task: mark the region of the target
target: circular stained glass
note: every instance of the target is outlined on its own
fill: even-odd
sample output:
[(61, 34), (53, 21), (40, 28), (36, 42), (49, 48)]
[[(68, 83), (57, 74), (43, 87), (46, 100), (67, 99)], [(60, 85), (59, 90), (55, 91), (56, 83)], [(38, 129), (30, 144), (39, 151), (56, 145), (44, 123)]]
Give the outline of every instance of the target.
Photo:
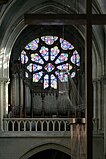
[(27, 45), (26, 45), (24, 49), (21, 53), (21, 63), (26, 67), (27, 71), (26, 79), (27, 78), (30, 76), (27, 74), (31, 74), (31, 77), (34, 79), (31, 81), (35, 82), (39, 82), (43, 84), (43, 88), (46, 89), (57, 89), (58, 81), (63, 82), (68, 82), (69, 76), (73, 79), (76, 75), (76, 71), (79, 70), (80, 64), (80, 56), (77, 50), (75, 50), (73, 45), (65, 39), (54, 36), (46, 35), (48, 36), (43, 36), (32, 41)]

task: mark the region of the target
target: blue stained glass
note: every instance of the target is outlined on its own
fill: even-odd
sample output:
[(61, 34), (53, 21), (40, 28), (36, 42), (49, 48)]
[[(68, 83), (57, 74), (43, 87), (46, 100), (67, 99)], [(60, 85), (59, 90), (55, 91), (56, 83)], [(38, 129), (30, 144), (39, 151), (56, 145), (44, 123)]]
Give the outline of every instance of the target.
[(44, 46), (42, 46), (40, 50), (40, 52), (43, 57), (47, 62), (49, 58), (49, 55), (48, 48), (47, 48)]
[(55, 89), (57, 89), (57, 79), (56, 78), (52, 73), (51, 78), (51, 87)]
[(44, 36), (40, 38), (43, 40), (41, 41), (44, 41), (47, 45), (51, 45), (59, 38), (55, 36)]
[(30, 63), (27, 67), (27, 68), (30, 72), (34, 72), (42, 69), (42, 66), (35, 64)]
[(42, 69), (42, 66), (34, 64), (33, 65), (33, 70), (34, 72)]
[(26, 50), (36, 50), (38, 48), (39, 38), (36, 39), (32, 41), (27, 45), (25, 47)]
[(64, 53), (61, 53), (61, 54), (55, 62), (55, 64), (58, 64), (68, 60), (68, 54)]
[(64, 50), (69, 50), (67, 49), (71, 50), (74, 49), (74, 46), (69, 43), (69, 42), (61, 38), (60, 37), (61, 48)]
[(49, 76), (46, 74), (44, 77), (44, 89), (48, 87), (49, 87)]
[[(46, 46), (49, 45), (49, 46), (50, 47), (41, 46), (41, 49), (40, 47), (39, 52), (34, 52), (36, 53), (31, 52), (31, 50), (38, 50), (39, 38), (36, 39), (32, 41), (27, 45), (25, 47), (26, 50), (30, 50), (30, 52), (28, 56), (27, 57), (28, 51), (26, 52), (23, 50), (21, 53), (21, 63), (23, 64), (28, 62), (28, 57), (30, 56), (31, 61), (33, 61), (33, 62), (26, 66), (29, 71), (33, 73), (33, 82), (38, 82), (42, 77), (44, 72), (46, 73), (44, 77), (43, 76), (44, 84), (43, 88), (45, 89), (49, 87), (54, 88), (52, 89), (57, 89), (57, 85), (58, 79), (62, 82), (68, 82), (68, 78), (69, 74), (72, 79), (73, 78), (76, 76), (76, 72), (73, 72), (72, 68), (74, 68), (68, 62), (68, 51), (67, 53), (63, 53), (66, 51), (62, 51), (64, 52), (60, 54), (60, 50), (59, 50), (58, 46), (50, 46), (50, 45), (55, 44), (56, 44), (55, 41), (57, 41), (58, 37), (57, 36), (53, 36), (47, 35), (49, 36), (43, 36), (42, 35), (41, 40), (45, 42)], [(73, 50), (74, 48), (74, 46), (72, 44), (65, 40), (61, 38), (58, 40), (60, 41), (61, 49), (64, 50)], [(74, 64), (78, 66), (80, 66), (80, 57), (77, 51), (73, 51), (73, 55), (71, 56), (70, 61)], [(28, 78), (29, 76), (29, 75), (26, 71), (25, 73), (25, 77)], [(57, 71), (55, 71), (55, 75), (54, 76), (54, 72), (55, 68)], [(70, 74), (70, 69), (72, 73)], [(59, 57), (57, 57), (58, 55), (59, 53)], [(37, 74), (36, 72), (37, 70)], [(52, 72), (53, 70), (53, 74)], [(57, 65), (59, 66), (56, 66)]]
[(67, 63), (65, 64), (63, 64), (56, 67), (60, 70), (68, 70), (68, 63)]
[(28, 62), (28, 58), (25, 51), (23, 50), (21, 53), (21, 63), (23, 64)]
[(73, 56), (71, 58), (72, 63), (77, 64), (75, 65), (80, 66), (80, 57), (77, 51), (76, 50), (73, 52)]
[(46, 71), (51, 72), (53, 70), (54, 70), (55, 67), (50, 63), (49, 63), (45, 66), (45, 70), (48, 70)]
[(68, 74), (65, 72), (57, 72), (56, 70), (55, 74), (57, 75), (61, 82), (68, 82)]
[(51, 48), (51, 52), (50, 53), (51, 57), (51, 61), (53, 61), (60, 51), (57, 46), (53, 46), (55, 47)]
[(42, 76), (43, 75), (43, 71), (33, 74), (33, 82), (38, 82)]
[(34, 53), (36, 54), (31, 54), (31, 60), (38, 63), (43, 64), (44, 64), (44, 62), (38, 54), (39, 53)]
[(74, 78), (76, 74), (77, 73), (73, 72), (71, 74), (71, 78)]

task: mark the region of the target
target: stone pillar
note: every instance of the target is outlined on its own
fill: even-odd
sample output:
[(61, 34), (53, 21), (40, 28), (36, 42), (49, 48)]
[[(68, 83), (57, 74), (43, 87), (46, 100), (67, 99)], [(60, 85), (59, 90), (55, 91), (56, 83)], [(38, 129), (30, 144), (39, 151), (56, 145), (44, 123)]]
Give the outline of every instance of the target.
[(0, 131), (3, 131), (3, 114), (4, 100), (4, 81), (0, 81)]
[(93, 118), (96, 119), (97, 115), (97, 109), (96, 108), (97, 102), (96, 98), (97, 100), (97, 85), (96, 81), (93, 81)]
[(15, 106), (19, 106), (19, 78), (18, 74), (15, 74), (14, 77), (14, 83), (15, 91), (14, 89), (15, 93)]
[(20, 77), (20, 80), (19, 89), (20, 87), (19, 92), (19, 97), (20, 109), (20, 117), (23, 117), (23, 111), (22, 113), (23, 105), (23, 81)]
[(4, 86), (4, 92), (5, 90), (4, 99), (4, 117), (7, 117), (8, 113), (8, 86), (9, 82), (7, 81), (5, 81)]
[(16, 74), (16, 107), (17, 105), (19, 110), (19, 76), (20, 75)]
[(17, 73), (15, 74), (13, 74), (13, 85), (12, 98), (13, 98), (12, 105), (12, 111), (14, 115), (19, 115), (19, 77)]
[(16, 99), (16, 74), (14, 74), (12, 75), (12, 79), (11, 86), (12, 84), (11, 91), (11, 107), (13, 116), (13, 118), (15, 113)]
[(99, 133), (102, 132), (103, 128), (103, 115), (104, 117), (103, 112), (104, 108), (103, 107), (103, 83), (102, 79), (97, 79), (93, 81), (93, 117), (94, 127), (94, 131), (98, 131)]
[(3, 131), (3, 118), (6, 117), (7, 117), (8, 111), (8, 79), (3, 79), (5, 78), (1, 79), (0, 80), (0, 131)]
[(28, 85), (25, 85), (25, 109), (26, 115), (30, 115), (30, 97), (29, 99), (30, 91)]
[(15, 74), (12, 74), (11, 88), (11, 110), (14, 118), (14, 113), (15, 99), (15, 90), (14, 92), (15, 88), (15, 82), (14, 78)]
[(106, 159), (106, 76), (104, 79), (104, 92), (103, 96), (104, 100), (103, 105), (104, 103), (104, 149), (105, 159)]
[(98, 120), (97, 115), (98, 111), (97, 102), (97, 81), (95, 80), (93, 80), (93, 119), (94, 123), (93, 127), (94, 125), (93, 130), (96, 131), (97, 131), (98, 127)]
[(101, 90), (102, 92), (101, 85), (101, 81), (99, 79), (97, 83), (98, 85), (98, 96), (97, 94), (98, 104), (97, 102), (98, 106), (98, 129), (101, 130), (102, 128), (102, 107), (101, 98), (102, 94)]
[(104, 129), (104, 103), (103, 105), (104, 101), (104, 82), (102, 78), (101, 83), (101, 128), (103, 133)]

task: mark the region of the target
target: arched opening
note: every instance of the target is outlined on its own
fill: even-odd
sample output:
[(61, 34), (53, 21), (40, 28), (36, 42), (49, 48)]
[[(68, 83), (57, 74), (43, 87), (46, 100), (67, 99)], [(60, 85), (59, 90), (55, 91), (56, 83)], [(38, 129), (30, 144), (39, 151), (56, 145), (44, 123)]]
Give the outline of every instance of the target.
[(10, 109), (12, 112), (13, 117), (50, 117), (54, 116), (59, 117), (75, 117), (78, 111), (84, 117), (84, 85), (84, 43), (80, 35), (77, 31), (73, 26), (48, 26), (48, 29), (44, 26), (28, 26), (22, 33), (17, 40), (13, 48), (11, 56), (10, 65), (10, 78), (9, 101)]
[(64, 159), (71, 159), (71, 157), (67, 154), (61, 151), (53, 149), (48, 149), (37, 153), (27, 159), (40, 159), (44, 158), (49, 159), (59, 159), (57, 158)]

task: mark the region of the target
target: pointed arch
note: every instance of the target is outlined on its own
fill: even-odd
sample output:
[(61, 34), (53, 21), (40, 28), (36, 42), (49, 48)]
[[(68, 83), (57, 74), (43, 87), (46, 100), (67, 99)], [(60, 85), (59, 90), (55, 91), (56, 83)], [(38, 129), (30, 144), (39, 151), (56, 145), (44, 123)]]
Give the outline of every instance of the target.
[(27, 159), (35, 154), (36, 154), (45, 150), (52, 149), (60, 151), (70, 156), (71, 156), (71, 150), (69, 148), (59, 144), (55, 143), (45, 143), (47, 144), (43, 144), (32, 148), (27, 151), (26, 153), (22, 155), (19, 159)]

